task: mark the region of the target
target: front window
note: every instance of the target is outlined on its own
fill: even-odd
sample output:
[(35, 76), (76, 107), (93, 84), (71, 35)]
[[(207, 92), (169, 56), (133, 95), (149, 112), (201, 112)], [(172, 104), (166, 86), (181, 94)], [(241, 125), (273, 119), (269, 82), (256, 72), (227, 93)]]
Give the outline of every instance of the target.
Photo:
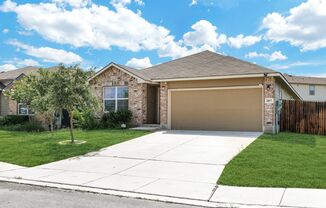
[(28, 108), (26, 104), (20, 103), (18, 105), (18, 115), (34, 115), (34, 112), (30, 109)]
[(104, 111), (107, 112), (112, 111), (116, 111), (122, 109), (128, 109), (128, 87), (126, 86), (118, 86), (114, 87), (104, 87)]
[(315, 85), (310, 85), (309, 88), (309, 95), (313, 95), (311, 96), (315, 95)]

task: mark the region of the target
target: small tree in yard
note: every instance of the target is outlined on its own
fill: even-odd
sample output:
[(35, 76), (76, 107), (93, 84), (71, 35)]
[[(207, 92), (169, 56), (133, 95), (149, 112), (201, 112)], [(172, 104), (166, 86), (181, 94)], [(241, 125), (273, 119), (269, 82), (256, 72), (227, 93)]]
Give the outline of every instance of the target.
[(52, 74), (45, 70), (39, 68), (38, 75), (32, 75), (26, 76), (19, 80), (14, 83), (13, 87), (9, 90), (5, 91), (5, 95), (16, 101), (20, 103), (24, 103), (29, 108), (38, 113), (42, 114), (49, 122), (51, 127), (51, 131), (53, 131), (53, 117), (55, 110), (50, 95), (50, 90), (49, 86), (51, 86), (52, 78)]
[(73, 130), (73, 117), (74, 111), (80, 108), (97, 108), (97, 103), (95, 97), (93, 97), (90, 91), (88, 79), (89, 77), (87, 73), (86, 73), (76, 65), (76, 66), (67, 67), (60, 65), (58, 70), (53, 75), (53, 81), (51, 87), (51, 93), (50, 93), (53, 103), (56, 109), (64, 109), (68, 111), (70, 119), (70, 129), (71, 141), (73, 144), (75, 140)]

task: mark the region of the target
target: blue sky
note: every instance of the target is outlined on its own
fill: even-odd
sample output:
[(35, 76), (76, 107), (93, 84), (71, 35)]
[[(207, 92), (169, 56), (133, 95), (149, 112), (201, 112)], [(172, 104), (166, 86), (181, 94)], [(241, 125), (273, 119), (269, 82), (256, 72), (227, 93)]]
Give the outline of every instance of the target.
[(70, 64), (79, 63), (83, 68), (95, 67), (100, 68), (112, 61), (138, 68), (143, 68), (204, 50), (211, 50), (226, 55), (232, 56), (283, 72), (297, 75), (326, 76), (326, 0), (320, 0), (177, 0), (43, 0), (5, 0), (0, 5), (0, 40), (1, 44), (0, 57), (0, 70), (9, 70), (30, 65), (46, 67), (55, 65), (59, 63)]

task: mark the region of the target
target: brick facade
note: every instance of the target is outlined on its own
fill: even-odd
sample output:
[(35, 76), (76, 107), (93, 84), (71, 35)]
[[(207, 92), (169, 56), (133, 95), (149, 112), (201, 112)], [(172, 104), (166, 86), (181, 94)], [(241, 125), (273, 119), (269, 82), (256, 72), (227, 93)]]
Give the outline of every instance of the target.
[(17, 115), (18, 113), (18, 106), (17, 102), (11, 99), (8, 99), (8, 108), (9, 112), (8, 110), (9, 115)]
[(166, 82), (162, 82), (161, 84), (160, 82), (160, 124), (162, 128), (167, 128), (168, 122), (168, 114), (168, 86)]
[(103, 87), (118, 86), (123, 86), (127, 85), (129, 89), (128, 106), (133, 115), (132, 124), (135, 125), (140, 125), (146, 123), (147, 114), (146, 103), (146, 99), (147, 83), (139, 83), (136, 78), (112, 66), (112, 67), (108, 69), (96, 77), (90, 82), (91, 86), (91, 89), (93, 93), (97, 98), (100, 104), (100, 107), (97, 113), (97, 116), (101, 116), (104, 112), (103, 109), (104, 105), (103, 100)]
[(264, 79), (264, 83), (263, 87), (264, 93), (264, 132), (271, 133), (275, 133), (275, 103), (276, 99), (275, 88), (276, 90), (275, 78), (273, 77), (265, 77)]

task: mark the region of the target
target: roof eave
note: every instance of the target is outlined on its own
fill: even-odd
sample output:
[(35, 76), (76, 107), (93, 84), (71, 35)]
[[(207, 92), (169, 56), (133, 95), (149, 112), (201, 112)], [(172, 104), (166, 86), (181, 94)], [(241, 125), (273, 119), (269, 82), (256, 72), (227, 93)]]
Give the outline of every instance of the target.
[(104, 72), (108, 69), (113, 66), (127, 74), (135, 78), (136, 78), (139, 83), (152, 83), (150, 84), (154, 83), (150, 80), (144, 79), (144, 78), (137, 75), (122, 67), (118, 65), (113, 62), (110, 63), (106, 66), (104, 67), (93, 76), (87, 80), (89, 81), (89, 82)]
[(243, 78), (260, 77), (264, 77), (264, 74), (266, 73), (256, 73), (254, 74), (230, 75), (211, 76), (200, 77), (182, 78), (170, 78), (154, 79), (151, 81), (156, 82), (163, 82), (180, 81), (187, 81), (204, 80), (220, 79), (237, 78)]
[(303, 99), (299, 94), (294, 88), (291, 83), (287, 80), (283, 74), (279, 72), (277, 72), (275, 73), (269, 74), (269, 76), (277, 76), (281, 78), (294, 93), (300, 100), (304, 100)]

